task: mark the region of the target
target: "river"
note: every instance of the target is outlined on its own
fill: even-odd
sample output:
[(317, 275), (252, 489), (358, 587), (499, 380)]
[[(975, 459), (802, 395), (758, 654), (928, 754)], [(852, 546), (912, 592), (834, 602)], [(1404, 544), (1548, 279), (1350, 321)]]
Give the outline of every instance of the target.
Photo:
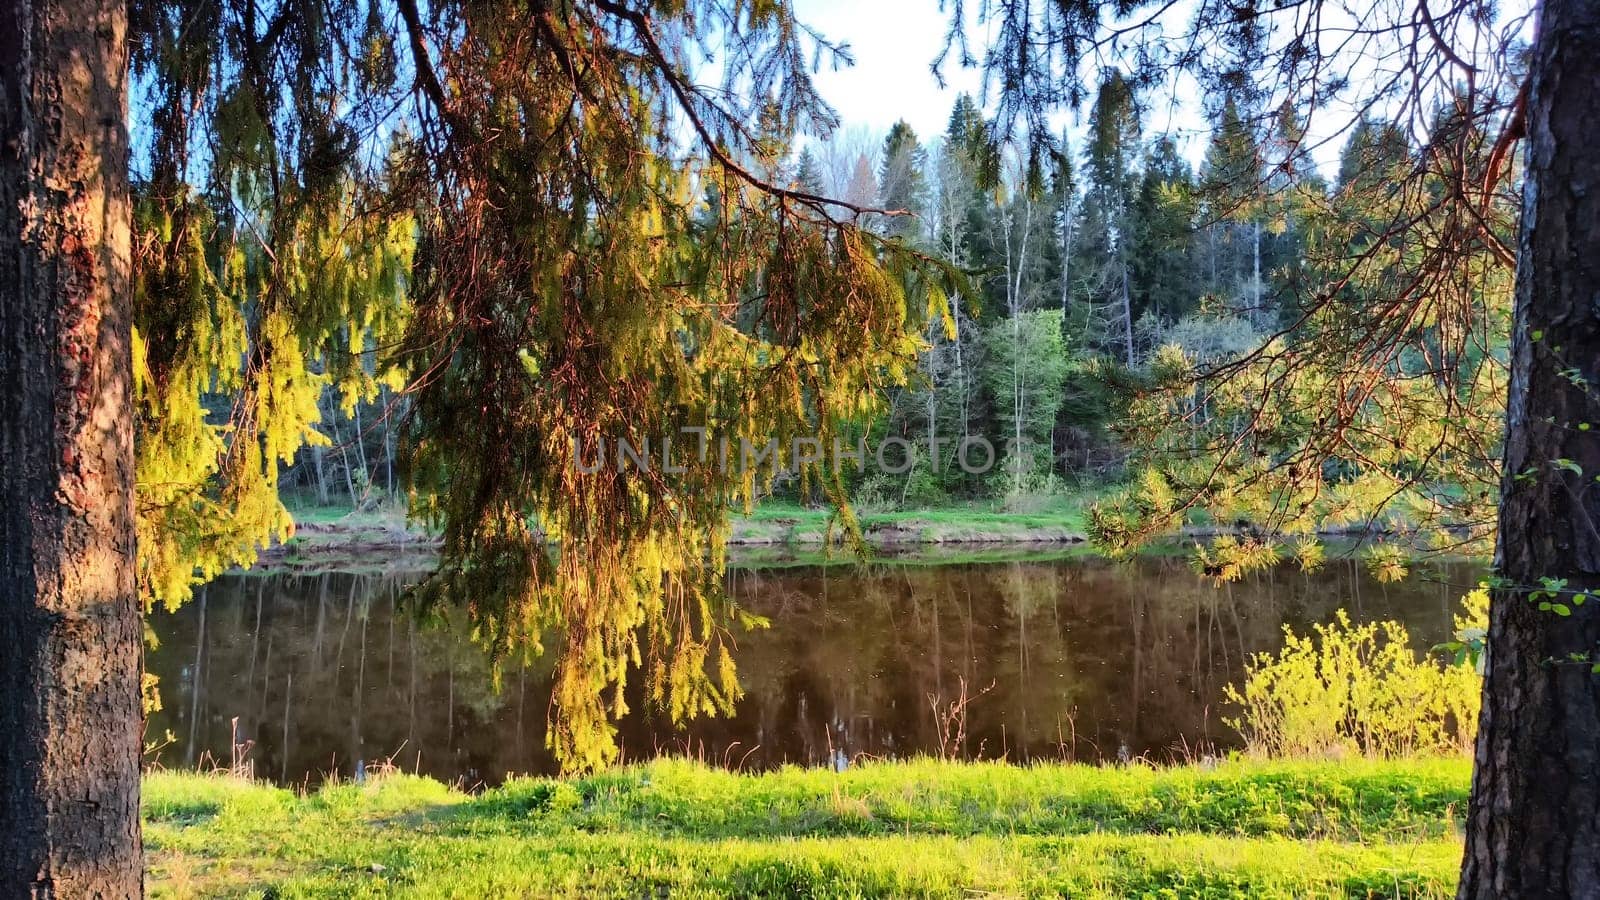
[[(926, 558), (862, 564), (738, 564), (727, 572), (728, 591), (741, 606), (769, 620), (771, 627), (738, 633), (736, 659), (745, 693), (735, 715), (674, 725), (649, 709), (636, 689), (618, 733), (625, 761), (671, 752), (734, 768), (848, 764), (855, 759), (944, 753), (969, 758), (1102, 761), (1142, 757), (1159, 762), (1199, 758), (1239, 746), (1222, 693), (1252, 654), (1279, 648), (1284, 625), (1303, 630), (1345, 608), (1355, 622), (1393, 618), (1406, 624), (1419, 648), (1448, 638), (1459, 595), (1483, 576), (1482, 565), (1452, 561), (1422, 566), (1406, 581), (1380, 585), (1352, 559), (1333, 559), (1317, 574), (1286, 566), (1219, 587), (1196, 575), (1182, 556), (1150, 556), (1119, 565), (1087, 554), (1047, 553), (993, 561)], [(180, 612), (151, 617), (160, 645), (147, 651), (147, 668), (159, 677), (163, 709), (150, 717), (146, 740), (164, 744), (151, 758), (167, 767), (238, 766), (278, 783), (310, 785), (388, 764), (472, 787), (499, 782), (512, 773), (551, 773), (556, 766), (545, 745), (550, 661), (506, 664), (500, 690), (493, 689), (489, 663), (458, 616), (421, 624), (404, 606), (405, 591), (421, 572), (229, 574), (205, 587)]]

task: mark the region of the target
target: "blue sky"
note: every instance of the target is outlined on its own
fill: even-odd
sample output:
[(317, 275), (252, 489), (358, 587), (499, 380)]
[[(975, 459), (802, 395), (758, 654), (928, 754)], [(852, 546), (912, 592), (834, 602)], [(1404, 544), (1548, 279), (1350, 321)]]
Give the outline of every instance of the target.
[[(982, 89), (982, 73), (948, 61), (942, 71), (947, 86), (940, 88), (928, 67), (942, 49), (949, 13), (940, 9), (940, 0), (794, 0), (798, 17), (834, 41), (848, 43), (857, 61), (851, 68), (818, 73), (815, 80), (824, 97), (841, 115), (845, 129), (866, 129), (881, 135), (898, 119), (905, 118), (925, 142), (943, 131), (952, 105), (962, 91), (978, 95)], [(1191, 162), (1198, 163), (1204, 152), (1206, 125), (1197, 88), (1191, 83), (1145, 99), (1149, 105), (1146, 118), (1146, 135), (1170, 134)], [(1317, 164), (1327, 175), (1335, 171), (1344, 131), (1353, 118), (1349, 110), (1329, 109), (1312, 120), (1309, 136)], [(1324, 8), (1329, 27), (1360, 27), (1372, 13), (1376, 0), (1334, 0)], [(984, 26), (974, 21), (980, 0), (968, 0), (969, 37), (975, 52), (987, 43)], [(1499, 11), (1502, 23), (1526, 14), (1533, 0), (1505, 0)], [(1187, 21), (1191, 8), (1188, 0), (1178, 0), (1169, 11), (1177, 28)], [(1083, 126), (1065, 112), (1058, 120), (1074, 139)], [(1520, 37), (1532, 37), (1524, 20)]]
[(833, 40), (847, 42), (856, 58), (856, 65), (845, 70), (820, 72), (816, 80), (825, 97), (849, 125), (862, 125), (885, 131), (899, 118), (905, 118), (924, 139), (943, 131), (953, 103), (962, 91), (977, 94), (981, 87), (981, 74), (975, 70), (964, 70), (952, 62), (943, 68), (948, 87), (940, 89), (928, 67), (942, 49), (948, 19), (934, 0), (796, 0), (799, 18)]
[[(825, 99), (840, 113), (845, 129), (868, 129), (883, 135), (896, 120), (904, 118), (925, 142), (942, 133), (955, 100), (963, 92), (979, 96), (983, 90), (983, 76), (979, 70), (962, 68), (953, 55), (941, 69), (946, 86), (941, 88), (929, 68), (943, 47), (950, 14), (940, 9), (940, 0), (794, 0), (798, 18), (834, 41), (848, 43), (857, 63), (850, 68), (819, 72), (815, 79)], [(1205, 124), (1198, 99), (1180, 90), (1176, 109), (1164, 97), (1156, 98), (1147, 120), (1150, 133), (1166, 132), (1179, 142), (1181, 151), (1197, 163), (1203, 153)], [(969, 42), (975, 55), (987, 44), (989, 35), (975, 17), (976, 0), (968, 0)], [(1058, 127), (1065, 126), (1074, 142), (1083, 125), (1075, 116), (1064, 111), (1058, 118)], [(1178, 12), (1183, 19), (1187, 17), (1186, 2)]]

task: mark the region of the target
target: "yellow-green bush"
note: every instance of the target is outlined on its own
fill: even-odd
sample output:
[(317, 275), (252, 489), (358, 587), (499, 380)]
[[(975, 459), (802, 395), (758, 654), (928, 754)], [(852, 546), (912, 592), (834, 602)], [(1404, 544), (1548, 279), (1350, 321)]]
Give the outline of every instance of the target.
[[(1277, 654), (1257, 654), (1248, 665), (1243, 685), (1227, 687), (1227, 698), (1242, 709), (1240, 716), (1226, 721), (1245, 737), (1250, 753), (1273, 757), (1361, 755), (1386, 758), (1468, 752), (1474, 739), (1481, 696), (1481, 678), (1472, 666), (1452, 663), (1413, 651), (1406, 627), (1393, 621), (1354, 625), (1342, 610), (1332, 623), (1314, 626), (1314, 633), (1302, 636), (1285, 626), (1285, 646)], [(1455, 620), (1458, 630), (1470, 629), (1486, 617), (1487, 595), (1477, 590), (1464, 598), (1465, 612)]]

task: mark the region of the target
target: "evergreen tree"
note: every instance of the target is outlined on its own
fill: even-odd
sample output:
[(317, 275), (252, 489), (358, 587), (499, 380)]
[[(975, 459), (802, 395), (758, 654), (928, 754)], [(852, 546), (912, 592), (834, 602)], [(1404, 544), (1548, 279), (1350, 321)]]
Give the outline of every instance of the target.
[(827, 191), (822, 168), (811, 148), (807, 146), (802, 151), (797, 161), (793, 181), (799, 191), (826, 197)]
[(1202, 171), (1202, 180), (1214, 220), (1244, 220), (1249, 218), (1250, 208), (1257, 197), (1263, 181), (1261, 154), (1255, 134), (1234, 96), (1226, 96), (1214, 120)]
[[(1417, 543), (1457, 548), (1488, 536), (1488, 498), (1500, 493), (1498, 579), (1490, 610), (1486, 678), (1460, 897), (1587, 896), (1600, 879), (1592, 766), (1600, 719), (1594, 648), (1600, 640), (1600, 604), (1585, 601), (1600, 573), (1594, 528), (1596, 493), (1576, 487), (1600, 466), (1594, 432), (1571, 424), (1595, 419), (1596, 340), (1590, 270), (1599, 254), (1590, 186), (1599, 179), (1591, 137), (1600, 7), (1575, 0), (1544, 0), (1532, 48), (1522, 45), (1522, 23), (1486, 1), (1420, 11), (1410, 4), (1364, 6), (1358, 29), (1327, 25), (1295, 4), (1201, 4), (1186, 35), (1174, 42), (1160, 14), (1140, 20), (1139, 7), (1020, 0), (985, 7), (1000, 44), (986, 56), (986, 72), (1003, 86), (1004, 120), (1037, 125), (1061, 99), (1078, 97), (1077, 73), (1115, 27), (1117, 46), (1182, 46), (1184, 53), (1137, 53), (1146, 77), (1196, 76), (1209, 86), (1308, 100), (1324, 111), (1393, 105), (1415, 113), (1466, 84), (1459, 116), (1412, 154), (1400, 133), (1365, 123), (1325, 209), (1309, 203), (1299, 230), (1314, 273), (1294, 318), (1303, 324), (1262, 353), (1197, 382), (1185, 353), (1161, 351), (1152, 362), (1157, 387), (1135, 404), (1153, 464), (1127, 496), (1094, 511), (1100, 539), (1125, 539), (1154, 519), (1174, 525), (1188, 509), (1207, 505), (1216, 519), (1250, 509), (1270, 537), (1215, 543), (1197, 563), (1224, 578), (1279, 558), (1272, 534), (1306, 534), (1323, 522), (1397, 528)], [(1525, 138), (1527, 172), (1520, 229), (1512, 220), (1516, 143)], [(1376, 571), (1394, 578), (1403, 549), (1371, 550)], [(1317, 565), (1319, 544), (1309, 535), (1300, 542), (1302, 564)], [(1510, 388), (1496, 357), (1510, 338)], [(1506, 436), (1502, 487), (1493, 490), (1501, 454), (1495, 434)], [(1195, 465), (1162, 463), (1188, 454)], [(1515, 307), (1508, 307), (1515, 264)]]
[(1299, 320), (1306, 305), (1314, 296), (1311, 274), (1305, 263), (1308, 223), (1327, 202), (1327, 185), (1311, 161), (1304, 139), (1304, 125), (1293, 105), (1286, 100), (1280, 106), (1264, 149), (1268, 171), (1264, 192), (1259, 201), (1268, 237), (1262, 251), (1269, 300), (1278, 318), (1269, 327), (1277, 328), (1288, 327)]
[(1089, 309), (1088, 333), (1093, 344), (1132, 367), (1136, 361), (1131, 257), (1134, 229), (1132, 198), (1140, 171), (1136, 163), (1140, 140), (1140, 122), (1133, 86), (1115, 69), (1103, 76), (1091, 111), (1085, 169), (1087, 174), (1082, 230), (1085, 261), (1093, 270), (1084, 296)]
[(1340, 191), (1357, 191), (1378, 186), (1386, 182), (1393, 183), (1396, 175), (1402, 174), (1410, 154), (1410, 146), (1404, 132), (1397, 124), (1372, 118), (1364, 115), (1353, 126), (1341, 151), (1337, 187)]
[(902, 119), (892, 127), (885, 141), (878, 180), (879, 190), (878, 205), (885, 210), (904, 210), (911, 215), (892, 217), (883, 226), (889, 236), (910, 240), (919, 236), (920, 218), (925, 211), (927, 201), (926, 168), (926, 151), (921, 147), (914, 130)]
[(1271, 319), (1265, 307), (1266, 292), (1262, 273), (1262, 234), (1259, 199), (1265, 184), (1261, 151), (1255, 131), (1235, 95), (1228, 94), (1216, 116), (1201, 173), (1201, 190), (1205, 201), (1201, 214), (1207, 226), (1202, 239), (1203, 267), (1207, 291), (1220, 299), (1232, 311), (1256, 323)]
[[(968, 270), (992, 273), (1002, 265), (995, 197), (1001, 179), (998, 153), (988, 138), (988, 127), (976, 102), (969, 95), (961, 94), (953, 106), (944, 138), (944, 146), (951, 169), (953, 202), (960, 210), (964, 222), (961, 228), (964, 239), (962, 263)], [(985, 292), (996, 297), (1000, 290)]]
[(1164, 138), (1155, 142), (1147, 155), (1134, 201), (1132, 218), (1135, 225), (1131, 268), (1135, 321), (1149, 315), (1164, 323), (1175, 322), (1195, 309), (1199, 300), (1192, 254), (1196, 212), (1195, 188), (1189, 165), (1178, 156), (1176, 147), (1170, 139)]
[[(728, 437), (834, 435), (875, 413), (878, 389), (907, 379), (929, 314), (942, 315), (945, 268), (848, 222), (878, 196), (869, 164), (858, 204), (821, 202), (772, 182), (790, 135), (838, 124), (813, 90), (805, 60), (837, 51), (796, 24), (789, 4), (696, 0), (651, 10), (585, 0), (542, 14), (516, 4), (443, 2), (318, 8), (228, 0), (195, 6), (143, 0), (131, 4), (63, 3), (0, 17), (0, 45), (29, 49), (0, 75), (0, 114), (11, 147), (0, 162), (4, 216), (0, 316), (0, 367), (27, 415), (7, 416), (3, 582), (0, 625), (16, 646), (0, 661), (1, 890), (53, 896), (138, 895), (139, 606), (176, 605), (199, 583), (293, 533), (280, 478), (302, 448), (330, 445), (326, 389), (352, 419), (401, 386), (412, 398), (398, 449), (414, 514), (442, 533), (439, 568), (416, 593), (419, 604), (469, 603), (478, 637), (498, 660), (558, 634), (549, 742), (567, 768), (595, 767), (615, 758), (614, 726), (631, 672), (642, 671), (648, 696), (676, 718), (731, 708), (737, 696), (720, 571), (728, 511), (772, 484), (781, 460), (728, 469), (688, 452), (678, 478), (576, 464), (599, 441), (657, 442), (695, 428)], [(698, 86), (685, 58), (728, 48), (728, 83), (767, 85), (743, 94)], [(366, 493), (369, 429), (348, 431), (350, 494)], [(802, 467), (853, 527), (838, 467), (826, 462)], [(141, 136), (129, 187), (128, 84), (147, 92), (131, 109)]]

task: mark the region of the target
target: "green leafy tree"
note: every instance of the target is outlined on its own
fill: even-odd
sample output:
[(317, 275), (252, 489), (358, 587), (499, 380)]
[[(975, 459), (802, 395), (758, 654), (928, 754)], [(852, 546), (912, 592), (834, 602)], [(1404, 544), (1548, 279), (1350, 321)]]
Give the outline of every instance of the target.
[(1043, 309), (1020, 313), (992, 324), (985, 330), (986, 356), (985, 382), (994, 400), (996, 413), (1003, 423), (1002, 438), (1005, 444), (1005, 472), (1012, 492), (1019, 492), (1028, 478), (1051, 471), (1052, 434), (1063, 399), (1063, 390), (1069, 370), (1069, 358), (1057, 311)]

